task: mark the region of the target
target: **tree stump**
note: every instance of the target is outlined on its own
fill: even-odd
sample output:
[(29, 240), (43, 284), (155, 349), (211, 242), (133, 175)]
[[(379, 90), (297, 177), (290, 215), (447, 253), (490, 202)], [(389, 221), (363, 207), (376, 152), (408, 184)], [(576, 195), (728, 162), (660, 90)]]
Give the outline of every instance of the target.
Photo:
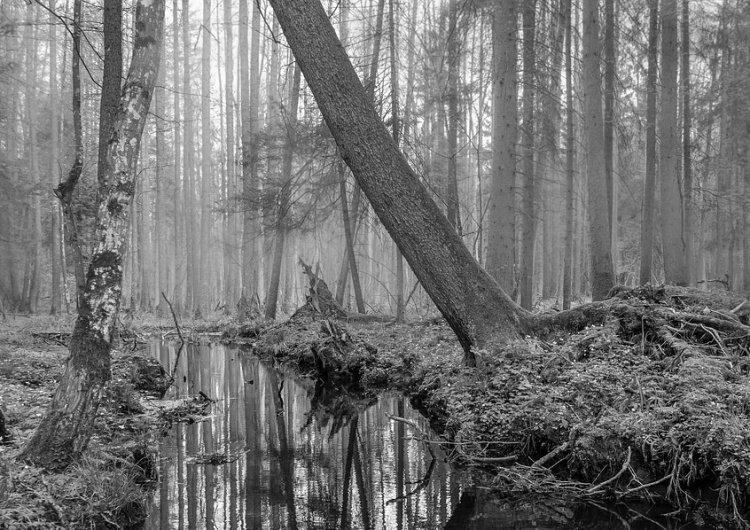
[(340, 320), (347, 318), (347, 313), (338, 303), (325, 282), (316, 272), (300, 258), (299, 262), (303, 269), (304, 274), (307, 276), (310, 284), (309, 291), (306, 297), (306, 303), (296, 311), (292, 317), (293, 319), (307, 313), (316, 313), (332, 319)]

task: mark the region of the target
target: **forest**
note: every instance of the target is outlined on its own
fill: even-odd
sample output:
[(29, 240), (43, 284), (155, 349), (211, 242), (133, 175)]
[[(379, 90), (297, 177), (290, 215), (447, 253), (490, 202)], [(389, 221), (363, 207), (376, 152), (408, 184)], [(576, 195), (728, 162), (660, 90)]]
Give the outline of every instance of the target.
[[(131, 377), (156, 363), (171, 387), (176, 375), (154, 360), (154, 339), (180, 338), (174, 371), (185, 343), (212, 343), (211, 333), (264, 361), (264, 384), (282, 400), (282, 365), (316, 381), (309, 414), (324, 415), (357, 439), (358, 417), (383, 391), (400, 391), (453, 449), (451, 463), (489, 471), (494, 490), (611, 500), (658, 499), (695, 523), (703, 516), (747, 526), (750, 486), (747, 415), (750, 410), (750, 161), (746, 147), (750, 138), (750, 6), (740, 0), (255, 0), (65, 0), (6, 1), (0, 7), (0, 338), (0, 388), (10, 396), (31, 372), (52, 395), (35, 402), (45, 413), (29, 424), (17, 398), (0, 399), (0, 438), (13, 447), (0, 455), (0, 472), (19, 461), (61, 474), (104, 441), (96, 426), (130, 410), (138, 380), (121, 396), (118, 362), (134, 362)], [(296, 528), (293, 458), (283, 421), (274, 430), (289, 528)], [(36, 476), (0, 479), (0, 505), (11, 506), (15, 523), (38, 521), (13, 504)], [(192, 421), (216, 404), (199, 385), (169, 392), (196, 393), (207, 401), (188, 414)], [(115, 527), (132, 516), (120, 507), (111, 507)], [(129, 344), (146, 360), (121, 361)], [(418, 430), (417, 422), (397, 414), (386, 417)], [(481, 408), (484, 399), (503, 405), (500, 413)], [(284, 414), (284, 400), (264, 405)], [(701, 507), (704, 499), (717, 506), (708, 516)], [(54, 377), (37, 374), (40, 365), (52, 369)], [(29, 350), (43, 360), (22, 360)]]
[[(472, 254), (524, 308), (531, 309), (550, 299), (562, 306), (592, 295), (592, 256), (610, 249), (615, 284), (663, 283), (747, 290), (750, 263), (744, 109), (747, 9), (742, 2), (665, 2), (660, 16), (655, 5), (634, 0), (604, 3), (596, 49), (586, 51), (582, 6), (561, 1), (513, 2), (389, 2), (330, 2), (325, 6), (378, 112), (422, 182)], [(269, 6), (168, 2), (160, 72), (143, 137), (124, 268), (123, 309), (165, 313), (162, 290), (180, 315), (235, 311), (242, 296), (247, 308), (268, 318), (291, 313), (302, 301), (298, 258), (318, 265), (343, 305), (365, 311), (425, 311), (428, 299), (336, 153), (336, 148)], [(77, 280), (92, 252), (96, 208), (100, 118), (105, 47), (101, 4), (83, 2), (75, 19), (72, 4), (5, 2), (2, 13), (2, 198), (0, 300), (4, 311), (74, 312)], [(587, 87), (586, 53), (597, 55), (602, 101), (596, 138), (589, 138), (585, 124)], [(63, 204), (54, 191), (77, 163), (81, 166), (78, 183)], [(127, 2), (122, 5), (123, 58), (128, 59), (134, 8)], [(606, 183), (606, 205), (588, 199), (592, 180)], [(345, 216), (356, 266), (349, 267)], [(592, 226), (604, 229), (604, 213), (609, 229), (592, 242)], [(586, 156), (596, 159), (594, 177)]]

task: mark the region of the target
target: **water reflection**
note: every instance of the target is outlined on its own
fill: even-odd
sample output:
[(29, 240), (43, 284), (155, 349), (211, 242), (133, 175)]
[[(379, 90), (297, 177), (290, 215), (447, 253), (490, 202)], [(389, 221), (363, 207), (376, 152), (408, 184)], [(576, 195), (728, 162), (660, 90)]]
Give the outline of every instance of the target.
[[(345, 423), (310, 412), (314, 385), (283, 374), (248, 355), (219, 345), (187, 345), (177, 359), (174, 345), (154, 343), (151, 351), (165, 367), (175, 367), (175, 383), (168, 397), (195, 396), (202, 392), (215, 401), (210, 419), (193, 425), (176, 424), (161, 442), (159, 491), (145, 529), (188, 529), (352, 529), (377, 530), (436, 529), (481, 530), (534, 528), (541, 530), (620, 528), (634, 530), (699, 528), (694, 524), (659, 516), (653, 506), (566, 505), (546, 499), (503, 499), (464, 487), (461, 476), (445, 464), (443, 451), (420, 440), (418, 431), (429, 432), (427, 421), (399, 397), (387, 396)], [(407, 421), (392, 421), (393, 415)]]
[[(201, 391), (216, 401), (210, 419), (193, 425), (177, 424), (161, 444), (159, 500), (145, 528), (311, 529), (440, 528), (446, 523), (453, 506), (458, 505), (461, 489), (459, 477), (444, 461), (442, 452), (436, 446), (430, 451), (414, 428), (388, 416), (404, 417), (425, 432), (429, 429), (426, 420), (410, 408), (403, 398), (385, 397), (334, 433), (334, 422), (311, 415), (310, 385), (287, 377), (250, 356), (219, 345), (188, 345), (176, 361), (173, 345), (154, 345), (154, 353), (165, 366), (177, 367), (171, 397), (194, 396)], [(221, 459), (227, 462), (218, 466), (206, 462)]]

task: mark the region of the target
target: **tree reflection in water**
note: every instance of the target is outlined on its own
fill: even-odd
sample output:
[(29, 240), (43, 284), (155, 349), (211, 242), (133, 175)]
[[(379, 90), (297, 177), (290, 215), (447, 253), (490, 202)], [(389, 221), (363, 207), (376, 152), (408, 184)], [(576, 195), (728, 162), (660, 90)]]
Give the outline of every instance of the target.
[[(300, 380), (266, 365), (251, 355), (219, 345), (187, 344), (179, 358), (172, 344), (153, 343), (153, 354), (166, 366), (176, 366), (175, 381), (168, 397), (195, 396), (201, 392), (214, 400), (211, 415), (205, 421), (189, 425), (176, 423), (160, 445), (160, 481), (146, 529), (314, 530), (319, 529), (449, 529), (474, 530), (534, 528), (538, 530), (620, 528), (634, 530), (698, 528), (688, 523), (653, 516), (654, 507), (584, 506), (530, 498), (503, 499), (465, 488), (461, 476), (445, 463), (445, 455), (434, 443), (431, 449), (420, 435), (429, 432), (428, 422), (399, 396), (385, 396), (374, 402), (354, 401), (340, 389), (330, 389), (318, 382)], [(227, 463), (212, 466), (205, 461), (222, 461)]]
[[(160, 444), (160, 484), (148, 528), (306, 529), (441, 528), (447, 515), (458, 502), (459, 478), (444, 462), (440, 452), (436, 463), (422, 441), (404, 423), (388, 420), (393, 415), (407, 418), (427, 433), (428, 422), (398, 396), (383, 397), (357, 416), (349, 406), (332, 407), (343, 412), (337, 418), (327, 417), (320, 410), (312, 411), (313, 398), (322, 399), (313, 382), (297, 380), (260, 362), (257, 358), (223, 346), (189, 344), (177, 360), (175, 382), (168, 397), (193, 396), (201, 392), (215, 400), (210, 418), (197, 424), (176, 424)], [(171, 344), (154, 344), (153, 352), (165, 366), (174, 366), (176, 350)], [(425, 487), (412, 496), (406, 495), (423, 477), (430, 465), (436, 467)], [(225, 465), (209, 465), (206, 456), (224, 454)]]

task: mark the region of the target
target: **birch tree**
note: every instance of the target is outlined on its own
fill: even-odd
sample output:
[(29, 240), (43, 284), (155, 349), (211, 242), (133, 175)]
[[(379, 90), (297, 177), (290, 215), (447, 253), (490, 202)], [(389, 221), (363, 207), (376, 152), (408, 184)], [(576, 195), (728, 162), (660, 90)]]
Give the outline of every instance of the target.
[(110, 354), (114, 328), (121, 297), (124, 249), (131, 218), (129, 214), (137, 177), (135, 169), (140, 147), (140, 139), (145, 125), (157, 75), (163, 30), (165, 0), (139, 0), (136, 7), (133, 55), (123, 90), (119, 109), (108, 137), (107, 174), (100, 182), (107, 182), (100, 190), (96, 229), (97, 240), (87, 272), (86, 287), (70, 341), (70, 351), (61, 380), (46, 413), (34, 434), (18, 458), (49, 469), (62, 469), (79, 457), (86, 448), (91, 436), (104, 385), (110, 377)]

